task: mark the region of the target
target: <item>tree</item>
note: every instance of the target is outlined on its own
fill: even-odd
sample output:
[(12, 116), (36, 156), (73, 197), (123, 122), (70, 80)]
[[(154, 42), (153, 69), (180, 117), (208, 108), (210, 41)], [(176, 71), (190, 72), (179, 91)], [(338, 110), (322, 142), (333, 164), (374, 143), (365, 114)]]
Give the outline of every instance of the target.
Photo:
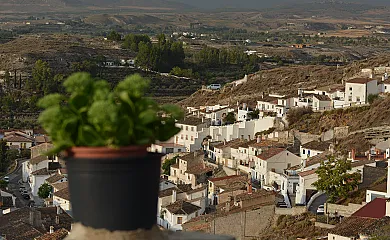
[(50, 91), (53, 85), (53, 80), (52, 71), (47, 62), (40, 60), (36, 61), (36, 62), (32, 71), (32, 78), (27, 81), (25, 86), (27, 90), (30, 90), (38, 92), (43, 91), (45, 95), (46, 94), (50, 93)]
[(120, 35), (122, 34), (120, 34), (113, 30), (114, 31), (111, 31), (107, 37), (108, 40), (113, 41), (121, 41), (122, 36)]
[(372, 104), (379, 98), (379, 95), (377, 94), (369, 94), (367, 99), (369, 104), (371, 105)]
[(6, 144), (6, 141), (2, 140), (0, 140), (0, 172), (6, 172), (8, 166), (7, 163), (7, 150), (8, 148)]
[(165, 160), (163, 164), (162, 163), (163, 174), (168, 175), (170, 175), (170, 169), (171, 165), (177, 164), (176, 163), (176, 158), (177, 160), (178, 156), (176, 156), (171, 159), (169, 159)]
[(6, 189), (7, 185), (8, 187), (8, 182), (7, 182), (4, 180), (0, 180), (0, 189), (4, 189), (2, 190)]
[(347, 197), (349, 193), (356, 189), (358, 185), (362, 175), (358, 172), (349, 173), (352, 168), (351, 165), (351, 161), (345, 159), (341, 159), (337, 160), (332, 156), (326, 162), (322, 162), (320, 167), (317, 169), (318, 179), (313, 185), (319, 190), (323, 191), (327, 193), (329, 198), (329, 202), (334, 202), (340, 198)]
[(45, 199), (49, 197), (49, 196), (52, 191), (52, 185), (51, 187), (48, 183), (44, 183), (39, 187), (38, 191), (38, 195), (41, 199)]
[(229, 112), (225, 117), (223, 120), (225, 123), (230, 124), (234, 123), (236, 120), (235, 114), (233, 112)]

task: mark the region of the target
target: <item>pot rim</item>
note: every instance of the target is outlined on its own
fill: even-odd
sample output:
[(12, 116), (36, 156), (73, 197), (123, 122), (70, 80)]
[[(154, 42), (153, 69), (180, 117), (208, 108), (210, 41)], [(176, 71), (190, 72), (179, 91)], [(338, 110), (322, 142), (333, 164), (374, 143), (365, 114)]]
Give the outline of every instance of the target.
[(123, 158), (131, 156), (143, 156), (147, 154), (147, 147), (150, 145), (132, 145), (116, 148), (111, 148), (106, 146), (100, 147), (90, 147), (78, 146), (72, 147), (64, 151), (65, 158), (77, 158), (96, 159), (119, 158)]

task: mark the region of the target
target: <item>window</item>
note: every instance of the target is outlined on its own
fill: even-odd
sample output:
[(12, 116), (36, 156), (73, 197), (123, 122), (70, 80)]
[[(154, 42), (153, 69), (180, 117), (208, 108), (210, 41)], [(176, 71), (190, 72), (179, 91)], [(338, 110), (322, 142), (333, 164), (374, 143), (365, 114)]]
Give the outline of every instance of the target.
[(356, 97), (356, 101), (359, 102), (360, 102), (360, 97)]
[(177, 217), (177, 224), (182, 224), (182, 217)]
[(191, 131), (194, 131), (194, 127), (191, 127)]
[(181, 135), (181, 139), (183, 139), (183, 135)]
[(188, 180), (190, 180), (190, 175), (188, 173)]
[(348, 101), (352, 101), (352, 96), (349, 96), (348, 99)]
[(185, 139), (188, 140), (188, 136), (187, 134)]
[(352, 91), (352, 87), (350, 87), (349, 90)]
[(246, 149), (244, 149), (244, 153), (246, 154)]
[(179, 138), (180, 137), (176, 136), (176, 143), (178, 143)]
[(194, 139), (192, 135), (191, 137), (191, 141), (194, 141)]
[(178, 152), (182, 152), (182, 149), (180, 148), (179, 147)]
[(290, 168), (291, 167), (291, 163), (288, 163), (287, 166), (287, 168)]
[(195, 217), (199, 216), (198, 215), (198, 212), (195, 212)]
[(302, 154), (305, 154), (305, 149), (303, 149), (302, 152)]
[(166, 152), (167, 154), (174, 153), (174, 148), (166, 148)]

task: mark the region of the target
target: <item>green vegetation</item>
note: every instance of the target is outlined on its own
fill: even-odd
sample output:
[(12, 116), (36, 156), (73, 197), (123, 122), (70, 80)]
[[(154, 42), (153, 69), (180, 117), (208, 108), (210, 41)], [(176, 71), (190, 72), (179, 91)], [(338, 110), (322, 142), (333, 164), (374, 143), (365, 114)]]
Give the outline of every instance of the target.
[(0, 180), (0, 189), (4, 190), (5, 189), (7, 188), (8, 184), (9, 183), (4, 180)]
[(349, 193), (355, 190), (359, 183), (361, 176), (360, 172), (348, 173), (352, 169), (351, 162), (345, 159), (336, 160), (332, 155), (327, 162), (322, 162), (320, 167), (315, 171), (318, 175), (319, 179), (312, 185), (318, 190), (323, 191), (327, 193), (329, 198), (329, 202), (333, 203), (340, 198), (347, 197)]
[(175, 120), (183, 117), (183, 113), (179, 107), (172, 105), (164, 105), (160, 106), (150, 99), (143, 96), (150, 83), (138, 75), (129, 76), (121, 82), (112, 91), (107, 81), (93, 79), (89, 73), (75, 73), (66, 79), (63, 84), (68, 95), (54, 94), (48, 95), (39, 100), (38, 105), (45, 109), (38, 118), (42, 126), (51, 137), (55, 146), (50, 153), (54, 154), (74, 146), (103, 146), (116, 147), (132, 145), (143, 145), (152, 143), (157, 140), (166, 141), (181, 130), (175, 126)]
[(120, 34), (115, 31), (111, 31), (109, 35), (107, 37), (108, 40), (115, 41), (121, 41), (122, 36), (120, 35), (122, 34)]
[(129, 34), (125, 36), (123, 44), (123, 48), (133, 50), (131, 51), (138, 52), (139, 50), (139, 45), (142, 41), (145, 44), (150, 44), (151, 42), (150, 37), (147, 35)]
[(295, 108), (292, 108), (288, 111), (287, 116), (287, 120), (289, 124), (289, 125), (293, 125), (300, 121), (301, 121), (302, 117), (303, 118), (307, 115), (309, 115), (310, 116), (313, 112), (311, 108), (299, 107)]
[(374, 103), (379, 97), (379, 95), (377, 94), (369, 94), (368, 97), (368, 102), (370, 105)]
[(165, 160), (163, 164), (162, 165), (163, 174), (168, 175), (170, 175), (170, 169), (171, 165), (177, 164), (176, 163), (176, 159), (177, 161), (178, 156), (176, 156), (171, 159), (169, 159)]
[(236, 118), (234, 112), (230, 112), (223, 118), (223, 122), (226, 124), (233, 124), (236, 120)]
[(38, 191), (38, 195), (41, 199), (45, 199), (48, 198), (53, 189), (52, 186), (51, 187), (48, 183), (44, 183), (39, 187)]

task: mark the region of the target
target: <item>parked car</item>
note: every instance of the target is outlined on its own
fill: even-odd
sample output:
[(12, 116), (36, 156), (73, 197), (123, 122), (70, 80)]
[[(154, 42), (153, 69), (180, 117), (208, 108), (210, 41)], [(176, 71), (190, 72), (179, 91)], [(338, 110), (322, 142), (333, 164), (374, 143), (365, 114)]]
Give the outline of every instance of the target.
[(22, 196), (24, 197), (23, 198), (27, 200), (30, 200), (30, 196), (27, 194)]
[(24, 186), (22, 186), (19, 188), (19, 192), (22, 192), (26, 190)]
[(320, 205), (317, 209), (317, 214), (324, 214), (325, 210), (324, 212), (324, 205)]
[(21, 193), (22, 196), (26, 195), (30, 195), (29, 194), (27, 190), (23, 190)]
[(207, 88), (207, 89), (216, 90), (222, 89), (221, 88), (221, 84), (210, 84), (212, 85), (208, 85)]
[(23, 182), (21, 178), (18, 182), (19, 185), (22, 186), (25, 184)]
[(8, 183), (9, 181), (9, 176), (5, 176), (4, 179), (4, 181)]

